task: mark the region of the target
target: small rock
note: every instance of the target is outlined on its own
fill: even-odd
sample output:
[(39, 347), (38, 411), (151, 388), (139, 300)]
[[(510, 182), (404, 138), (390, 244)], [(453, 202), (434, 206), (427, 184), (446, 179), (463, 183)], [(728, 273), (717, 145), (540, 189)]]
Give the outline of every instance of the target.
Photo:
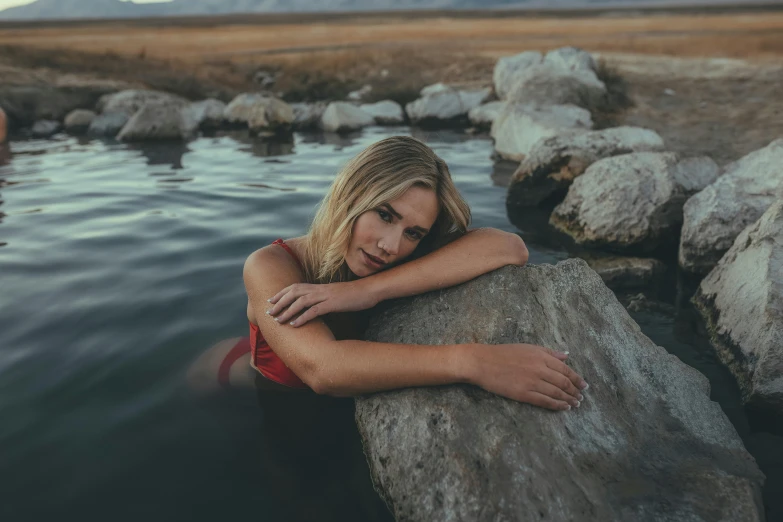
[(99, 137), (107, 137), (114, 138), (126, 124), (131, 117), (125, 112), (110, 112), (100, 114), (95, 117), (88, 128), (87, 133), (89, 135)]
[(293, 128), (297, 130), (312, 129), (320, 127), (321, 119), (326, 108), (327, 104), (323, 102), (318, 102), (314, 103), (291, 103), (294, 114)]
[(408, 116), (413, 123), (420, 124), (441, 124), (467, 118), (468, 113), (474, 108), (479, 106), (491, 96), (491, 89), (487, 88), (476, 90), (458, 90), (439, 83), (422, 89), (423, 97), (406, 105), (405, 109)]
[(255, 73), (253, 77), (253, 81), (259, 85), (260, 87), (265, 89), (271, 87), (275, 84), (276, 80), (276, 75), (273, 73), (268, 71), (260, 70)]
[(223, 122), (223, 116), (226, 106), (225, 102), (215, 99), (208, 99), (192, 103), (182, 109), (184, 128), (187, 134), (191, 134), (200, 128), (203, 129), (216, 129), (221, 127)]
[(374, 117), (358, 107), (347, 102), (331, 102), (322, 115), (322, 128), (327, 131), (336, 132), (343, 132), (357, 130), (375, 123)]
[(646, 286), (652, 282), (655, 277), (663, 273), (665, 267), (661, 261), (649, 258), (625, 257), (602, 257), (593, 259), (586, 259), (588, 264), (601, 278), (608, 287), (614, 290), (618, 290)]
[(664, 90), (664, 94), (668, 96), (673, 96), (677, 93), (675, 91), (669, 88), (667, 88)]
[(246, 124), (251, 131), (263, 133), (289, 132), (294, 121), (294, 112), (291, 106), (281, 100), (268, 95), (257, 93), (245, 93), (237, 96), (226, 106), (223, 116), (225, 121), (232, 124)]
[(48, 138), (60, 131), (62, 126), (59, 122), (51, 120), (39, 120), (32, 126), (31, 135), (36, 138)]
[(389, 100), (385, 100), (372, 104), (364, 104), (360, 106), (361, 109), (374, 117), (376, 123), (380, 125), (395, 125), (404, 123), (404, 114), (402, 106), (396, 102)]
[(127, 114), (129, 117), (133, 115), (145, 105), (149, 103), (182, 107), (186, 106), (189, 102), (184, 98), (166, 92), (151, 90), (146, 90), (130, 89), (107, 95), (101, 97), (97, 105), (97, 113), (116, 113), (121, 112)]
[(80, 109), (76, 109), (67, 115), (64, 122), (65, 130), (72, 133), (81, 133), (86, 132), (96, 117), (96, 113), (92, 111)]
[(366, 97), (372, 90), (372, 85), (364, 85), (363, 87), (355, 91), (350, 92), (347, 96), (347, 99), (353, 101), (360, 101)]
[(120, 141), (178, 140), (188, 138), (192, 130), (184, 120), (183, 115), (183, 107), (176, 105), (167, 105), (156, 103), (150, 103), (145, 105), (130, 118), (116, 138)]

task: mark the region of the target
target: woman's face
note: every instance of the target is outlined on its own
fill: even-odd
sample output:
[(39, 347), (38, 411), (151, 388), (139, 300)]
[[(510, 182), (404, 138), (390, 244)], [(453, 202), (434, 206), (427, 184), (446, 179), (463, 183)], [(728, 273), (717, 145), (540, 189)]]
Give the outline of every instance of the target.
[(354, 223), (351, 240), (345, 260), (352, 273), (358, 277), (364, 277), (388, 268), (403, 260), (411, 254), (422, 239), (427, 235), (434, 224), (439, 212), (437, 196), (433, 190), (418, 186), (413, 186), (400, 197), (377, 208), (361, 214)]

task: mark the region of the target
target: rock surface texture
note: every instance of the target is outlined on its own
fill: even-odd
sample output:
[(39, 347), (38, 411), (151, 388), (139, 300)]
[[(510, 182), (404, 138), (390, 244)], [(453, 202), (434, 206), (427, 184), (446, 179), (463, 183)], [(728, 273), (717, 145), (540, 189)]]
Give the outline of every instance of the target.
[(472, 109), (478, 107), (490, 97), (492, 90), (488, 88), (476, 90), (461, 90), (441, 84), (437, 84), (423, 88), (421, 92), (422, 97), (406, 105), (405, 109), (408, 116), (411, 121), (418, 124), (437, 124), (465, 118)]
[(665, 245), (675, 244), (682, 221), (682, 209), (688, 197), (708, 183), (714, 180), (718, 173), (717, 165), (713, 165), (712, 176), (704, 176), (705, 166), (711, 162), (708, 158), (680, 161), (675, 153), (638, 152), (602, 159), (592, 165), (573, 182), (564, 201), (555, 208), (549, 222), (575, 239), (578, 244), (622, 251), (648, 252)]
[(144, 106), (151, 103), (181, 108), (185, 106), (189, 103), (186, 99), (166, 92), (150, 90), (146, 90), (131, 89), (103, 96), (98, 102), (96, 108), (99, 113), (125, 113), (128, 117), (132, 116)]
[(505, 110), (506, 102), (500, 101), (492, 101), (470, 110), (468, 116), (471, 123), (473, 125), (480, 128), (490, 128), (493, 123), (500, 115)]
[(320, 128), (322, 116), (327, 106), (326, 102), (318, 102), (314, 103), (291, 103), (294, 114), (293, 128), (296, 130)]
[(783, 418), (783, 198), (771, 205), (758, 221), (744, 229), (717, 265), (702, 282), (694, 298), (694, 302), (705, 318), (711, 338), (720, 358), (736, 377), (746, 402)]
[(538, 141), (522, 162), (512, 178), (507, 199), (509, 204), (522, 207), (536, 205), (554, 193), (568, 188), (576, 177), (580, 175), (593, 163), (604, 158), (634, 152), (663, 150), (664, 144), (662, 138), (652, 130), (635, 127), (618, 127), (601, 130), (579, 133), (568, 133), (554, 136)]
[(593, 259), (585, 259), (588, 264), (601, 278), (608, 287), (617, 290), (645, 286), (651, 283), (655, 277), (661, 275), (665, 270), (665, 265), (658, 259), (629, 257), (604, 257)]
[(688, 200), (684, 208), (684, 218), (679, 253), (679, 265), (690, 272), (704, 273), (714, 267), (726, 251), (730, 248), (738, 234), (749, 225), (755, 222), (776, 199), (783, 197), (783, 139), (777, 139), (764, 148), (751, 153), (725, 167), (723, 175), (715, 182)]
[(571, 259), (554, 266), (506, 267), (459, 286), (396, 303), (374, 317), (367, 335), (373, 341), (423, 344), (528, 342), (571, 351), (570, 364), (591, 384), (579, 409), (557, 413), (501, 398), (469, 385), (407, 389), (356, 398), (356, 417), (374, 482), (398, 522), (551, 520), (556, 521), (762, 521), (761, 486), (764, 478), (718, 404), (710, 401), (708, 379), (648, 339), (597, 275), (582, 260)]
[(215, 129), (222, 126), (226, 104), (220, 100), (214, 99), (207, 99), (201, 101), (192, 103), (185, 107), (182, 112), (184, 125), (187, 130), (192, 133), (199, 129)]
[(64, 127), (66, 131), (76, 133), (86, 132), (97, 115), (92, 111), (82, 109), (78, 109), (69, 113), (64, 120)]
[(493, 123), (490, 134), (494, 139), (495, 152), (502, 158), (510, 160), (520, 161), (530, 154), (534, 146), (539, 140), (561, 134), (587, 131), (591, 129), (593, 125), (590, 113), (586, 110), (572, 105), (554, 105), (544, 106), (509, 103)]
[(291, 130), (295, 118), (293, 108), (282, 100), (266, 95), (258, 93), (243, 93), (234, 98), (226, 107), (223, 116), (225, 121), (234, 125), (241, 125), (246, 124), (251, 131), (260, 134), (270, 134), (283, 133)]
[(404, 123), (405, 117), (402, 106), (396, 102), (391, 100), (385, 100), (370, 104), (364, 104), (360, 106), (361, 109), (374, 117), (376, 123), (380, 125), (394, 125)]

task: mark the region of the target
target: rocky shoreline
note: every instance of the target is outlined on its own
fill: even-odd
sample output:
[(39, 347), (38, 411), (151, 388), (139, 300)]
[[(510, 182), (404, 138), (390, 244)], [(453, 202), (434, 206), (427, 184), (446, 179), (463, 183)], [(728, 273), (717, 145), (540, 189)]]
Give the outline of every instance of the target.
[[(633, 78), (633, 65), (615, 70), (584, 50), (567, 47), (548, 52), (528, 51), (498, 60), (488, 83), (467, 85), (439, 83), (424, 86), (413, 100), (373, 99), (370, 83), (342, 98), (288, 102), (275, 88), (275, 75), (257, 76), (258, 89), (230, 97), (192, 100), (177, 94), (104, 79), (57, 77), (55, 82), (11, 83), (0, 87), (0, 108), (7, 114), (11, 139), (46, 138), (63, 131), (117, 141), (188, 140), (206, 132), (243, 127), (259, 139), (278, 138), (305, 129), (344, 134), (372, 125), (409, 125), (489, 133), (494, 141), (495, 159), (516, 165), (506, 196), (509, 209), (554, 205), (549, 223), (584, 247), (618, 256), (614, 260), (576, 261), (491, 274), (456, 289), (421, 297), (380, 317), (372, 334), (378, 340), (425, 343), (459, 342), (479, 333), (462, 332), (451, 318), (490, 313), (494, 320), (461, 321), (461, 325), (487, 324), (480, 336), (484, 342), (535, 342), (553, 346), (582, 346), (575, 359), (598, 390), (593, 404), (579, 414), (590, 420), (591, 429), (582, 431), (535, 410), (462, 388), (403, 391), (357, 400), (357, 418), (376, 484), (399, 520), (474, 519), (548, 515), (556, 519), (615, 520), (689, 517), (694, 520), (764, 520), (759, 500), (763, 477), (719, 408), (710, 399), (704, 379), (645, 338), (607, 287), (630, 287), (655, 277), (661, 269), (656, 256), (662, 249), (676, 249), (681, 270), (703, 279), (693, 300), (705, 319), (716, 353), (738, 379), (746, 404), (783, 420), (783, 153), (783, 139), (776, 129), (760, 129), (753, 148), (736, 157), (714, 157), (673, 138), (679, 134), (658, 120), (654, 128), (646, 127), (644, 99), (627, 92), (621, 70)], [(659, 67), (678, 67), (701, 78), (731, 74), (763, 74), (737, 61), (682, 62), (659, 60)], [(540, 441), (539, 453), (560, 471), (551, 477), (533, 453), (516, 451), (530, 440)], [(518, 500), (513, 494), (528, 483), (541, 484), (539, 493)], [(410, 327), (410, 311), (418, 306), (426, 322), (420, 331)], [(637, 490), (617, 493), (609, 484), (631, 482)], [(713, 503), (716, 490), (733, 497), (731, 502)], [(667, 495), (685, 494), (677, 506), (667, 504)], [(508, 292), (524, 281), (530, 292)], [(421, 454), (408, 455), (404, 448), (422, 449)], [(470, 424), (493, 427), (485, 434)], [(470, 492), (486, 490), (481, 502)], [(675, 492), (667, 480), (677, 475)], [(669, 88), (662, 99), (677, 98)], [(452, 325), (441, 332), (431, 325)], [(526, 320), (541, 313), (538, 323)], [(558, 440), (557, 450), (545, 445)]]

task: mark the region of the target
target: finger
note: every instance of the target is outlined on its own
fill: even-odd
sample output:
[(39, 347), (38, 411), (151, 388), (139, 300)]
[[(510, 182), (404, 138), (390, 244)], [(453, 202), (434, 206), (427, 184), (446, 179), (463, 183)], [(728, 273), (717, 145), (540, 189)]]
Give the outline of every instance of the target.
[(569, 352), (568, 351), (564, 352), (559, 351), (545, 347), (541, 347), (545, 352), (554, 357), (562, 361), (566, 360), (569, 354)]
[(534, 391), (528, 391), (523, 398), (523, 401), (534, 405), (557, 411), (563, 411), (570, 410), (571, 406), (567, 402), (556, 399)]
[(572, 369), (564, 363), (559, 361), (552, 361), (547, 363), (547, 366), (556, 371), (566, 376), (579, 390), (583, 390), (587, 389), (587, 382)]
[(285, 310), (280, 313), (274, 320), (281, 324), (284, 324), (289, 321), (305, 309), (317, 303), (317, 301), (312, 296), (308, 295), (307, 296), (303, 296), (297, 299)]
[(580, 401), (581, 394), (577, 388), (570, 379), (561, 373), (551, 369), (546, 369), (541, 375), (542, 380), (550, 384), (555, 386), (576, 399)]
[(569, 404), (573, 407), (579, 407), (581, 400), (577, 397), (571, 395), (565, 391), (558, 387), (545, 381), (539, 381), (535, 386), (535, 391), (554, 399), (567, 402)]
[(321, 315), (326, 315), (328, 312), (322, 302), (307, 309), (306, 311), (293, 321), (290, 324), (291, 326), (298, 327), (302, 326), (309, 321), (314, 319)]
[(277, 302), (281, 297), (291, 290), (294, 285), (291, 285), (283, 289), (273, 296), (272, 298), (268, 299), (268, 302), (273, 304)]
[(302, 294), (295, 289), (291, 287), (288, 292), (279, 298), (276, 304), (270, 308), (267, 312), (269, 315), (276, 316), (281, 312), (292, 304), (295, 300), (299, 298)]

